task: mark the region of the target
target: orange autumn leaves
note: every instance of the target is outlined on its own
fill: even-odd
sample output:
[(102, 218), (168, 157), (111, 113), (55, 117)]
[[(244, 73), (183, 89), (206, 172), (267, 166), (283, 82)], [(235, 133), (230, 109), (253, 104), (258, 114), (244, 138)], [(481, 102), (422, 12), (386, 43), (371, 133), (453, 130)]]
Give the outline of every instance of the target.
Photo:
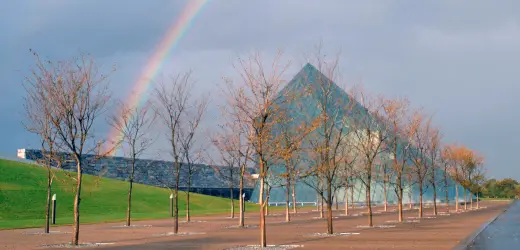
[(464, 187), (464, 182), (469, 182), (468, 177), (471, 178), (471, 175), (476, 172), (479, 167), (483, 165), (484, 161), (484, 157), (479, 153), (464, 146), (460, 145), (453, 144), (451, 145), (446, 145), (443, 150), (441, 157), (446, 161), (450, 163), (450, 172), (455, 179), (460, 182)]

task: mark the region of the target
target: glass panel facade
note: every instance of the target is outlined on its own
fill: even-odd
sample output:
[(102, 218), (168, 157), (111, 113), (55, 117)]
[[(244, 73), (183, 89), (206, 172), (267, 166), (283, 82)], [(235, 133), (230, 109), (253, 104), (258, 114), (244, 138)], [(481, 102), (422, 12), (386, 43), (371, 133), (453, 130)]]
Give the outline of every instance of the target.
[[(316, 83), (320, 81), (326, 81), (331, 83), (330, 87), (333, 97), (329, 106), (334, 108), (340, 105), (347, 107), (349, 106), (350, 98), (347, 93), (327, 78), (312, 65), (307, 64), (291, 81), (281, 92), (284, 96), (297, 97), (282, 103), (295, 112), (290, 112), (294, 119), (294, 124), (301, 124), (304, 120), (311, 121), (317, 117), (320, 111), (317, 107), (318, 103), (317, 101), (321, 94), (320, 87)], [(295, 186), (297, 203), (313, 203), (319, 200), (315, 189), (306, 184), (312, 180), (307, 179), (307, 182), (299, 180)], [(271, 184), (269, 203), (273, 204), (278, 203), (284, 203), (286, 200), (286, 192), (287, 188), (284, 181), (277, 178), (272, 177), (267, 179), (267, 182)], [(437, 193), (436, 198), (438, 202), (443, 202), (446, 198), (444, 176), (444, 172), (440, 169), (436, 171), (435, 180)], [(384, 186), (383, 181), (372, 181), (371, 190), (371, 198), (374, 203), (384, 203)], [(403, 197), (403, 203), (410, 203), (409, 193), (411, 193), (411, 202), (418, 203), (419, 199), (419, 189), (416, 183), (411, 186), (405, 181)], [(366, 199), (365, 190), (365, 186), (361, 180), (353, 180), (353, 197), (355, 203), (364, 203)], [(423, 197), (423, 201), (427, 203), (433, 201), (433, 188), (431, 187), (428, 176), (425, 181)], [(350, 187), (345, 194), (345, 188), (339, 188), (334, 195), (334, 200), (343, 203), (347, 195), (351, 200)], [(391, 184), (387, 184), (387, 200), (390, 204), (397, 203), (397, 196), (395, 192), (395, 187)], [(448, 175), (448, 198), (450, 202), (455, 202), (455, 183)], [(257, 181), (255, 188), (250, 199), (251, 202), (258, 202), (259, 198), (259, 181)], [(270, 176), (278, 176), (284, 172), (284, 168), (272, 166)], [(355, 119), (349, 111), (345, 107), (345, 112), (341, 112), (342, 115), (337, 117), (338, 120), (347, 119)], [(459, 200), (463, 202), (464, 196), (464, 188), (458, 184)], [(355, 112), (366, 117), (367, 113), (361, 105), (356, 102), (355, 107), (363, 112)], [(376, 173), (381, 171), (374, 171), (374, 179), (383, 179)], [(375, 168), (379, 170), (383, 163), (379, 162)], [(292, 186), (289, 197), (290, 202), (292, 202)], [(300, 158), (305, 159), (307, 155), (301, 155)], [(265, 196), (267, 190), (264, 190), (264, 198)], [(299, 168), (305, 168), (302, 164)], [(402, 176), (407, 180), (407, 176)], [(468, 191), (468, 201), (470, 195)], [(315, 133), (319, 132), (319, 129)]]

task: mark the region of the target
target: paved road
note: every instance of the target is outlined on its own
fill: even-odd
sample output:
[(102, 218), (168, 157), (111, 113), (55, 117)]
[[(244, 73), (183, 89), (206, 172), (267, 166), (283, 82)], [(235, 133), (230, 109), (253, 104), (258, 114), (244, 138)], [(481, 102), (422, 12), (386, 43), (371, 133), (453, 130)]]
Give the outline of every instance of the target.
[(502, 214), (493, 222), (486, 227), (466, 249), (476, 250), (479, 249), (494, 250), (520, 249), (520, 201), (517, 200)]

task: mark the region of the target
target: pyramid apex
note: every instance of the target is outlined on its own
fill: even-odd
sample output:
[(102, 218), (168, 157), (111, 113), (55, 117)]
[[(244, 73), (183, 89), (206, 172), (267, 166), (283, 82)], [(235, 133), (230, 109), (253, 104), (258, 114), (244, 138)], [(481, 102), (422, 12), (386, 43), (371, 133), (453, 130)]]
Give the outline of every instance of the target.
[(316, 70), (316, 67), (309, 62), (307, 62), (304, 66), (303, 68), (306, 69), (311, 69)]

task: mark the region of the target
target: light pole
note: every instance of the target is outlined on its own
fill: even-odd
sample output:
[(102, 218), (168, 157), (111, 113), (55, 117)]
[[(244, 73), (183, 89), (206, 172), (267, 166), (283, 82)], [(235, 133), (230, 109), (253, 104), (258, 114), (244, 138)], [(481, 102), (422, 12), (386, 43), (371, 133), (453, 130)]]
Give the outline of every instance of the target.
[(242, 211), (245, 212), (245, 196), (246, 196), (244, 192), (242, 195)]
[(56, 195), (55, 193), (52, 197), (52, 216), (51, 220), (53, 225), (56, 224)]

